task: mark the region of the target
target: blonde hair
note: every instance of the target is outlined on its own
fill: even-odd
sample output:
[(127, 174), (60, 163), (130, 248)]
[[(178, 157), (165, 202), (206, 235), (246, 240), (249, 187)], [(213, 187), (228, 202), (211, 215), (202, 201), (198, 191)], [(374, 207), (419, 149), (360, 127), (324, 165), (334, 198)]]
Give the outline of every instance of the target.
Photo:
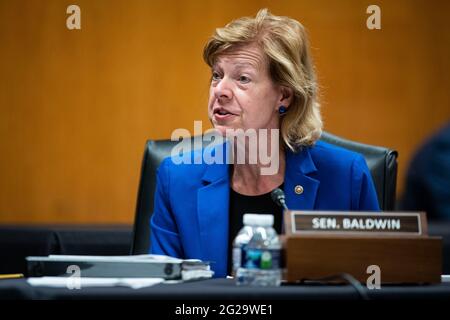
[(295, 20), (287, 17), (273, 15), (266, 9), (262, 9), (257, 14), (255, 18), (243, 17), (233, 21), (222, 28), (217, 28), (213, 36), (209, 39), (204, 48), (203, 55), (204, 61), (212, 68), (217, 57), (226, 50), (242, 45), (257, 43), (268, 58), (270, 75), (275, 84), (293, 89), (293, 99), (286, 114), (281, 118), (281, 138), (286, 146), (293, 151), (297, 151), (303, 146), (313, 145), (320, 137), (322, 130), (322, 122), (320, 112), (320, 106), (317, 100), (317, 94), (318, 90), (315, 73), (309, 49), (307, 34), (302, 24)]

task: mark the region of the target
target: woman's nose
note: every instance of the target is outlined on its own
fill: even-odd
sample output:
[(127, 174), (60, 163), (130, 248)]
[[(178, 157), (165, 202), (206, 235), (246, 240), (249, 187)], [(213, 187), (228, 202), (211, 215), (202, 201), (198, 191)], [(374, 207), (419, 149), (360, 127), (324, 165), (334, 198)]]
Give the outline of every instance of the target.
[(220, 80), (220, 82), (215, 86), (214, 90), (214, 94), (217, 100), (224, 102), (231, 100), (233, 94), (231, 89), (231, 85), (230, 81), (226, 78), (224, 78)]

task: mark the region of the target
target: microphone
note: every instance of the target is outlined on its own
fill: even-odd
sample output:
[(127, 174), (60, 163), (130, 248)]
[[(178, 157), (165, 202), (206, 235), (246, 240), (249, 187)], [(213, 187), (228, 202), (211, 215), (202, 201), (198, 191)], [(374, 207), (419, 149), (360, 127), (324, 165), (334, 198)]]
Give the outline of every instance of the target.
[(284, 210), (288, 210), (285, 200), (285, 195), (283, 190), (279, 188), (275, 188), (271, 193), (271, 197), (274, 202), (279, 206), (283, 208)]

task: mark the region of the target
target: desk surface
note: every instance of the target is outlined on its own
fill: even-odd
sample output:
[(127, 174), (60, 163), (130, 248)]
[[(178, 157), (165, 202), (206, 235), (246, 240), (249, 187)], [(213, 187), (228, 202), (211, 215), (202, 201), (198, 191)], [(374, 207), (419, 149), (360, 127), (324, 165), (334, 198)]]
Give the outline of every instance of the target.
[[(328, 299), (339, 300), (356, 300), (361, 298), (354, 288), (348, 285), (323, 285), (319, 284), (311, 285), (289, 285), (278, 287), (255, 288), (251, 287), (236, 287), (232, 279), (213, 279), (177, 284), (161, 284), (137, 290), (123, 287), (105, 288), (83, 288), (79, 290), (71, 290), (64, 288), (33, 287), (28, 284), (25, 279), (15, 279), (13, 280), (0, 280), (0, 299), (133, 299), (158, 299), (181, 300), (257, 300), (295, 299), (314, 300)], [(366, 290), (370, 299), (443, 299), (450, 300), (450, 283), (442, 283), (435, 285), (382, 286), (380, 290)]]

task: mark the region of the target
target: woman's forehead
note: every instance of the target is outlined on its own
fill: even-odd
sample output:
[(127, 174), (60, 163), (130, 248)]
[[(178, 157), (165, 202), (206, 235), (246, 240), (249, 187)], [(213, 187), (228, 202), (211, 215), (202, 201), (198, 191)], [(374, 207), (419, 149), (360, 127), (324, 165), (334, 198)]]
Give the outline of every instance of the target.
[(224, 51), (217, 56), (215, 63), (215, 65), (220, 65), (225, 63), (229, 63), (235, 66), (240, 67), (244, 67), (263, 68), (267, 66), (267, 59), (264, 52), (260, 47), (255, 44), (250, 44), (246, 45), (242, 45), (238, 47), (233, 47)]

